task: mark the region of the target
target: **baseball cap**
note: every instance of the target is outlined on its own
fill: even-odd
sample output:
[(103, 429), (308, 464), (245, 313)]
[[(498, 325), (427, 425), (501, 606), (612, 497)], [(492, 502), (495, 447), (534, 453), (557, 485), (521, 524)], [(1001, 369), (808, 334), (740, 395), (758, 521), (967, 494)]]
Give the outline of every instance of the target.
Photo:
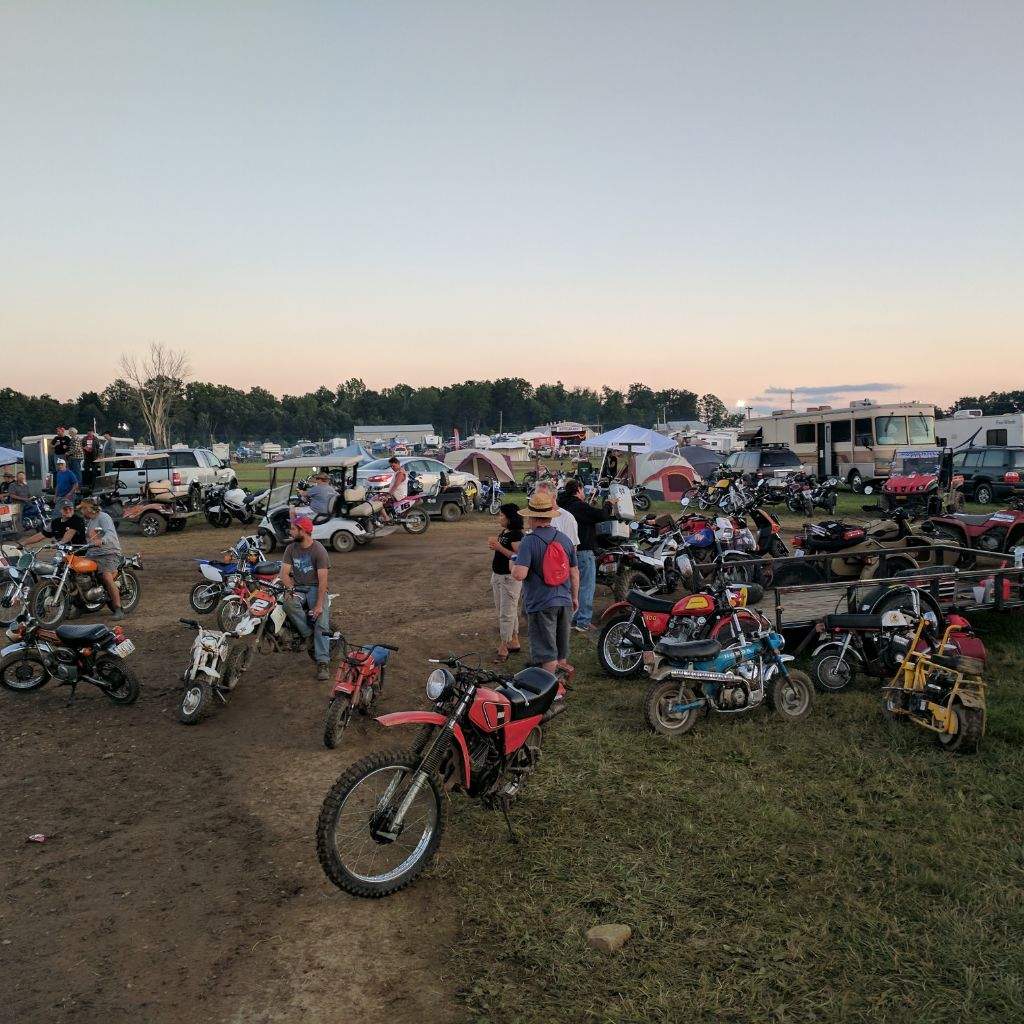
[(74, 501), (67, 499), (63, 499), (59, 504), (59, 510), (74, 509)]
[(54, 461), (56, 465), (67, 465), (66, 459), (62, 458), (58, 458)]
[(298, 516), (293, 521), (293, 525), (307, 533), (312, 534), (314, 526), (312, 520), (306, 516)]

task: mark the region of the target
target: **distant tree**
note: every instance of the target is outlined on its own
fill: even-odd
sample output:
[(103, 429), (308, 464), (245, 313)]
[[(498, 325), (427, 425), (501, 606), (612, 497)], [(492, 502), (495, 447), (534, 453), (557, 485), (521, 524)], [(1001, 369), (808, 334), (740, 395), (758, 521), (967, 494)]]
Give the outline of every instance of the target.
[(182, 398), (184, 381), (190, 373), (189, 360), (184, 352), (171, 350), (158, 342), (153, 342), (146, 356), (122, 355), (120, 363), (125, 382), (132, 388), (134, 400), (156, 447), (168, 447), (170, 443), (170, 426), (176, 403)]
[(697, 403), (698, 418), (707, 425), (708, 429), (717, 429), (725, 425), (729, 415), (727, 407), (716, 395), (708, 393), (702, 396)]

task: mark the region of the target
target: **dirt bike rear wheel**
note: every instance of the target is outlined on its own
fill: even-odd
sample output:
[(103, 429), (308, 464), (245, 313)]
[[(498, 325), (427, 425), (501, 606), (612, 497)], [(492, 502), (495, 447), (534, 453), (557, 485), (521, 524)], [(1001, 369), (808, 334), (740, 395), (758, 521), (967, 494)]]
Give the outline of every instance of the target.
[(138, 603), (141, 595), (141, 589), (138, 579), (133, 572), (122, 569), (117, 578), (117, 582), (121, 600), (121, 609), (126, 614), (131, 613)]
[(955, 734), (937, 733), (936, 738), (938, 744), (945, 752), (965, 754), (976, 752), (982, 737), (984, 722), (984, 715), (978, 708), (968, 707), (958, 702), (952, 708), (957, 720), (957, 730)]
[(413, 535), (419, 535), (425, 533), (429, 526), (429, 516), (422, 510), (416, 509), (409, 512), (403, 517), (402, 524), (403, 528), (409, 533)]
[(326, 711), (323, 738), (324, 746), (329, 749), (336, 749), (340, 744), (344, 733), (351, 719), (352, 712), (351, 699), (347, 694), (339, 694), (331, 698)]
[(136, 701), (140, 692), (140, 683), (137, 677), (123, 662), (119, 657), (105, 656), (98, 659), (96, 665), (98, 678), (109, 684), (102, 687), (105, 696), (114, 703), (118, 705), (130, 705)]
[(693, 691), (686, 687), (681, 688), (678, 682), (670, 680), (663, 680), (653, 683), (646, 693), (644, 701), (644, 714), (647, 725), (654, 732), (660, 735), (672, 738), (680, 737), (690, 731), (696, 722), (699, 708), (693, 708), (683, 712), (671, 712), (671, 707), (677, 703), (690, 703), (696, 700)]
[[(395, 807), (407, 790), (406, 784), (419, 762), (411, 752), (384, 752), (369, 756), (353, 765), (339, 777), (326, 796), (316, 826), (316, 840), (318, 859), (328, 879), (339, 888), (363, 898), (378, 898), (392, 894), (409, 885), (423, 872), (435, 855), (443, 833), (445, 818), (445, 804), (436, 777), (428, 778), (410, 806), (402, 830), (394, 840), (386, 840), (373, 830), (373, 819), (383, 826), (382, 814)], [(398, 784), (386, 804), (384, 798), (393, 784)], [(388, 869), (387, 864), (400, 858), (399, 862)], [(383, 852), (384, 858), (378, 868), (378, 859)]]

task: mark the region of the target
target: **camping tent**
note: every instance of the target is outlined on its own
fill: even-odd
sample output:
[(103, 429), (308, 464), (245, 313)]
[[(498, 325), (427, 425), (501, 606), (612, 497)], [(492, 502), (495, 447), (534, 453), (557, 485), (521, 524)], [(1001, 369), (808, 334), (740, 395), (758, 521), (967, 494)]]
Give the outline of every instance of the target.
[(445, 455), (445, 463), (454, 470), (470, 473), (482, 481), (495, 479), (502, 483), (514, 483), (515, 479), (511, 466), (502, 452), (492, 448), (487, 450), (475, 449), (466, 449), (453, 451)]
[(337, 449), (331, 452), (330, 455), (340, 457), (359, 456), (362, 462), (372, 461), (373, 457), (369, 454), (361, 444), (354, 442), (345, 447)]
[(610, 449), (644, 452), (675, 449), (677, 443), (672, 439), (649, 429), (630, 424), (625, 425), (584, 440), (580, 445), (581, 449), (603, 451)]
[(526, 462), (530, 460), (531, 456), (531, 450), (520, 441), (515, 440), (494, 443), (489, 450), (500, 454), (510, 462)]
[(679, 448), (680, 453), (701, 477), (708, 477), (720, 466), (723, 460), (723, 454), (701, 445), (684, 445)]
[(678, 501), (693, 485), (697, 474), (692, 466), (686, 459), (675, 452), (662, 450), (630, 455), (630, 476), (634, 483), (645, 487), (654, 500)]

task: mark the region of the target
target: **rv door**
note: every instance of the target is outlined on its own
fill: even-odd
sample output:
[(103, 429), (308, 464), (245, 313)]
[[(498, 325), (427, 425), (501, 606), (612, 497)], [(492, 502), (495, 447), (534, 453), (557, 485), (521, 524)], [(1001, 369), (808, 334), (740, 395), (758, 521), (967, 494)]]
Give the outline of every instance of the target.
[(832, 447), (832, 424), (828, 422), (821, 422), (816, 425), (817, 471), (818, 479), (823, 479), (835, 472), (834, 463), (834, 455)]

